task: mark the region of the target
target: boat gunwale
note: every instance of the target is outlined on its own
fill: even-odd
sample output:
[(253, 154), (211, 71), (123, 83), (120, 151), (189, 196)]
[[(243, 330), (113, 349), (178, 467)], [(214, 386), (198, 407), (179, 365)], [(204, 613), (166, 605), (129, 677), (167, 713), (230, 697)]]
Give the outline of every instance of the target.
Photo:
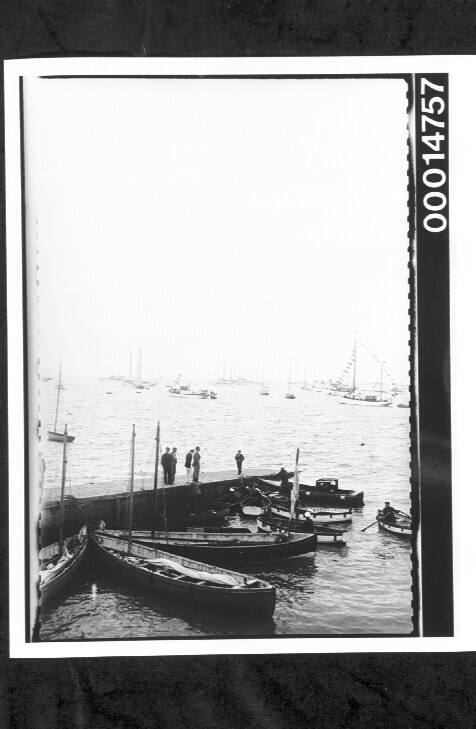
[[(275, 593), (275, 587), (261, 578), (253, 577), (258, 584), (254, 586), (239, 584), (235, 586), (206, 583), (201, 585), (197, 582), (182, 582), (176, 578), (162, 574), (142, 565), (131, 563), (111, 553), (112, 547), (108, 549), (98, 539), (95, 531), (91, 537), (96, 546), (112, 560), (119, 564), (126, 564), (130, 568), (141, 571), (169, 584), (177, 584), (190, 587), (205, 592), (216, 591), (221, 594), (227, 594), (231, 592), (235, 594), (244, 594), (250, 595)], [(182, 566), (192, 569), (202, 569), (213, 574), (223, 574), (240, 579), (243, 584), (243, 578), (249, 579), (249, 575), (195, 560), (156, 549), (132, 541), (131, 548), (146, 550), (155, 553), (155, 558), (162, 558), (179, 562)], [(128, 548), (129, 542), (110, 537), (102, 537), (101, 538), (119, 542)], [(141, 555), (133, 554), (126, 556), (138, 557)], [(121, 552), (120, 548), (116, 550), (117, 552)]]

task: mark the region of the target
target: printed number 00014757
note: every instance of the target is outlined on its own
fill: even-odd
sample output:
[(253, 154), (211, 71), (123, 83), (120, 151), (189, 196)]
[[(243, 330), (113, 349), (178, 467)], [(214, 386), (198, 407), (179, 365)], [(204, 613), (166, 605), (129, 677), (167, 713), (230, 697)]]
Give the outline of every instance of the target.
[[(423, 185), (430, 190), (423, 196), (423, 205), (428, 212), (423, 221), (424, 228), (429, 232), (438, 233), (444, 231), (447, 226), (447, 215), (443, 212), (447, 207), (447, 197), (445, 193), (438, 189), (446, 183), (446, 174), (443, 170), (431, 165), (437, 160), (445, 160), (446, 153), (442, 145), (446, 140), (445, 135), (438, 130), (445, 129), (445, 120), (435, 118), (442, 115), (445, 109), (445, 100), (440, 96), (430, 96), (431, 90), (437, 92), (444, 93), (444, 86), (431, 83), (427, 78), (422, 78), (420, 87), (421, 99), (421, 141), (433, 152), (422, 154), (422, 158), (428, 168), (423, 172), (422, 179)], [(432, 134), (427, 133), (434, 131)]]

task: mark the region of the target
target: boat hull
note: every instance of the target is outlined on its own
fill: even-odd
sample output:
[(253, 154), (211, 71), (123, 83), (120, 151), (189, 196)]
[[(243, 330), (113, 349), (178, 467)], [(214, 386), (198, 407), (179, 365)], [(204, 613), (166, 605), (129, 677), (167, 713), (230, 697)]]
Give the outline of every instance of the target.
[[(48, 431), (48, 440), (56, 442), (60, 442), (63, 443), (64, 441), (64, 435), (63, 433), (59, 433), (52, 431)], [(66, 438), (66, 442), (69, 443), (73, 442), (75, 440), (75, 436), (67, 435)]]
[[(262, 563), (303, 555), (315, 551), (316, 543), (316, 538), (314, 534), (292, 535), (288, 538), (284, 537), (282, 541), (277, 541), (273, 543), (256, 543), (250, 542), (234, 544), (215, 544), (211, 542), (207, 544), (187, 543), (164, 539), (152, 541), (140, 539), (134, 540), (141, 544), (194, 560), (201, 561), (216, 565)], [(240, 542), (239, 534), (234, 541)]]
[[(296, 519), (304, 521), (306, 518), (305, 513), (309, 512), (311, 520), (316, 524), (339, 523), (352, 522), (352, 511), (319, 511), (309, 508), (297, 507), (295, 515)], [(276, 503), (272, 503), (270, 509), (272, 513), (287, 519), (291, 518), (290, 507)]]
[[(318, 506), (360, 508), (364, 506), (364, 491), (356, 492), (352, 490), (344, 490), (340, 489), (328, 490), (321, 486), (300, 484), (299, 497), (301, 503)], [(258, 479), (260, 485), (267, 489), (279, 489), (280, 484), (276, 483), (269, 479)]]
[(87, 552), (88, 540), (85, 538), (72, 555), (71, 559), (64, 563), (64, 568), (57, 572), (56, 574), (52, 573), (51, 579), (44, 580), (40, 580), (40, 596), (41, 604), (43, 605), (63, 591), (71, 582), (82, 563)]
[[(304, 523), (294, 520), (290, 524), (288, 519), (272, 518), (258, 518), (257, 522), (258, 530), (269, 533), (279, 533), (283, 534), (292, 533), (302, 533), (308, 531)], [(334, 546), (345, 546), (344, 533), (341, 531), (315, 527), (312, 533), (315, 533), (317, 544), (328, 544)]]
[(381, 529), (387, 532), (395, 535), (399, 537), (408, 538), (412, 537), (412, 529), (411, 525), (407, 520), (403, 520), (399, 522), (398, 520), (394, 523), (386, 523), (383, 519), (380, 510), (377, 515), (378, 524)]
[(374, 401), (368, 401), (363, 399), (340, 397), (339, 402), (340, 404), (351, 405), (356, 405), (374, 407), (387, 407), (392, 404), (392, 400)]
[[(91, 537), (92, 549), (108, 568), (126, 580), (127, 584), (133, 584), (142, 589), (183, 602), (190, 606), (203, 607), (211, 607), (232, 612), (249, 612), (262, 615), (272, 616), (275, 607), (276, 591), (274, 587), (259, 579), (257, 587), (223, 587), (185, 581), (152, 571), (114, 555), (105, 546), (110, 545), (114, 548), (119, 547), (126, 555), (129, 543), (119, 540), (109, 539), (94, 535)], [(169, 553), (133, 543), (131, 548), (134, 555), (150, 558), (164, 557), (174, 559)], [(208, 571), (217, 570), (213, 566), (178, 557), (179, 562), (189, 567)], [(234, 572), (226, 571), (226, 574), (234, 576), (242, 581), (247, 576)]]

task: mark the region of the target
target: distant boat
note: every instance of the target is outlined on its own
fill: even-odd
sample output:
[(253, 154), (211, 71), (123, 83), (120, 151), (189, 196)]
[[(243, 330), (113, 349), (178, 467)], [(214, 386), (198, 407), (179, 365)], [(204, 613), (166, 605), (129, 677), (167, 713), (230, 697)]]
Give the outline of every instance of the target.
[[(52, 431), (48, 431), (48, 440), (56, 442), (64, 442), (64, 434), (57, 432), (57, 428), (58, 414), (60, 398), (60, 393), (64, 388), (62, 382), (62, 368), (60, 362), (57, 390), (56, 408), (54, 426)], [(67, 442), (74, 442), (75, 437), (67, 434)]]
[(263, 395), (267, 396), (270, 394), (270, 390), (268, 386), (267, 386), (265, 382), (264, 373), (263, 374), (262, 386), (260, 390), (260, 394)]
[(295, 399), (296, 397), (292, 390), (291, 381), (291, 369), (289, 369), (288, 388), (288, 390), (284, 397), (287, 399)]
[(64, 494), (66, 478), (67, 452), (68, 435), (66, 424), (63, 436), (63, 460), (61, 486), (60, 505), (59, 537), (57, 542), (40, 549), (40, 578), (39, 587), (42, 604), (56, 595), (69, 583), (79, 567), (86, 553), (88, 541), (87, 536), (87, 528), (83, 527), (77, 535), (63, 539), (64, 525)]
[(138, 353), (137, 371), (136, 380), (134, 384), (136, 389), (141, 390), (145, 387), (142, 377), (142, 349), (140, 349)]
[(213, 391), (210, 391), (210, 399), (212, 399), (213, 400), (218, 399), (218, 395)]
[(391, 397), (384, 397), (383, 390), (383, 363), (380, 361), (380, 390), (378, 395), (371, 393), (366, 393), (357, 389), (356, 379), (357, 365), (357, 340), (355, 338), (353, 352), (348, 364), (348, 366), (353, 365), (353, 375), (352, 386), (349, 391), (341, 395), (339, 399), (340, 404), (355, 405), (364, 405), (376, 407), (387, 407), (391, 405), (393, 401)]

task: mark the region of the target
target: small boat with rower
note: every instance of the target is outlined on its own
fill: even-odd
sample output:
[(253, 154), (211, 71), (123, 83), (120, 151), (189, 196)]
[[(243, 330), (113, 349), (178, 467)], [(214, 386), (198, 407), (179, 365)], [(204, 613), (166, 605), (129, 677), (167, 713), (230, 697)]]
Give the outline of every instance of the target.
[(316, 536), (317, 544), (328, 544), (334, 546), (345, 546), (346, 542), (344, 538), (345, 531), (336, 529), (331, 529), (314, 524), (310, 527), (303, 521), (296, 519), (290, 520), (276, 516), (268, 515), (258, 516), (257, 523), (258, 530), (263, 532), (287, 534), (288, 533), (314, 533)]
[(394, 510), (393, 519), (384, 516), (382, 508), (377, 511), (377, 519), (379, 527), (386, 531), (399, 536), (408, 538), (412, 536), (412, 521), (410, 516), (398, 510)]

